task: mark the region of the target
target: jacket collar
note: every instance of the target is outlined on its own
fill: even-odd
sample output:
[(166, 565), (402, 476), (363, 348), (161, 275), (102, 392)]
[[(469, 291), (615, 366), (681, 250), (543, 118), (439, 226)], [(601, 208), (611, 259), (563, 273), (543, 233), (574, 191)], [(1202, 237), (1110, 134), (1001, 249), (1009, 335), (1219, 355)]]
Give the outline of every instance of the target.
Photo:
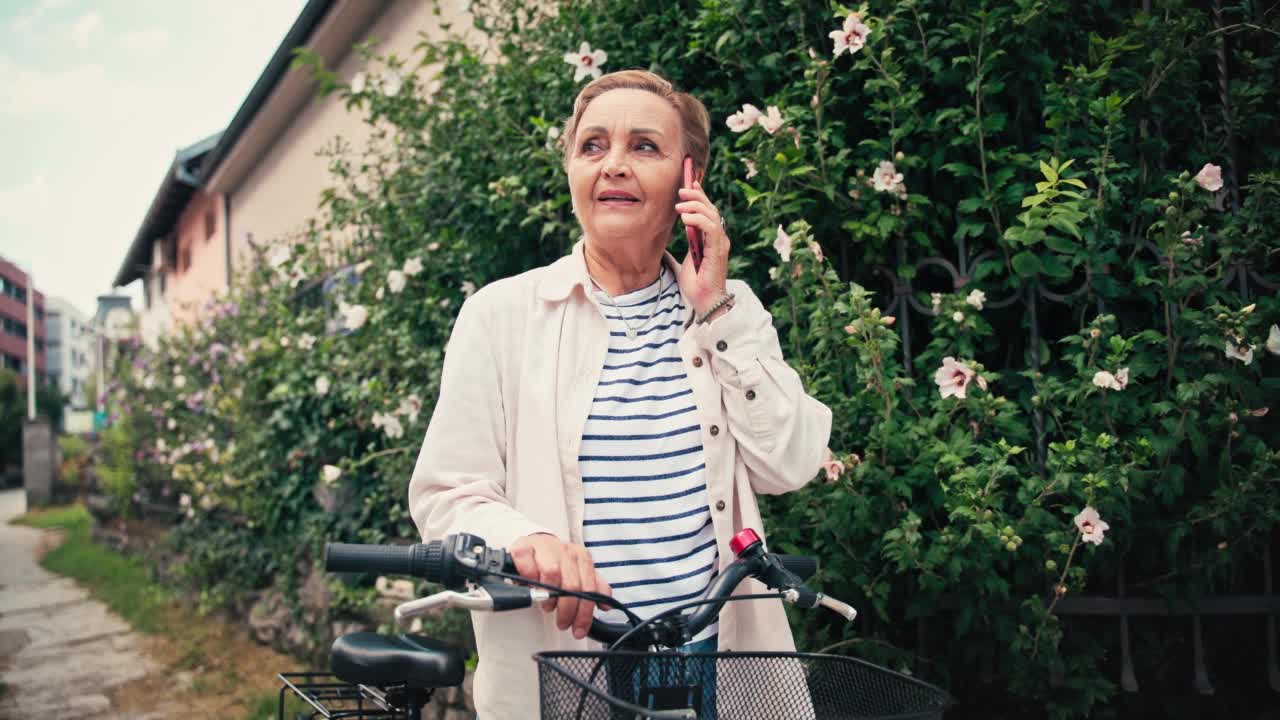
[[(585, 296), (589, 296), (588, 290), (591, 286), (591, 279), (588, 273), (585, 258), (585, 238), (577, 241), (569, 254), (556, 261), (547, 267), (543, 277), (538, 284), (537, 293), (541, 299), (550, 302), (561, 302), (569, 298), (576, 288), (581, 287)], [(679, 266), (671, 253), (663, 251), (663, 260), (674, 277), (679, 277)]]

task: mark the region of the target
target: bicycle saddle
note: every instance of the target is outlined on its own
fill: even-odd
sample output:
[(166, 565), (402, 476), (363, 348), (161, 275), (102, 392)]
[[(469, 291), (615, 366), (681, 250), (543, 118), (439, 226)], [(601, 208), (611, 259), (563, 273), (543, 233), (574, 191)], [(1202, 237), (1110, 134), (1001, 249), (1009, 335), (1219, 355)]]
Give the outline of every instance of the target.
[(331, 671), (341, 680), (349, 683), (382, 686), (401, 684), (426, 688), (449, 687), (461, 684), (465, 673), (464, 660), (457, 649), (444, 643), (421, 636), (411, 635), (386, 636), (371, 632), (358, 632), (337, 638), (333, 644), (330, 656)]

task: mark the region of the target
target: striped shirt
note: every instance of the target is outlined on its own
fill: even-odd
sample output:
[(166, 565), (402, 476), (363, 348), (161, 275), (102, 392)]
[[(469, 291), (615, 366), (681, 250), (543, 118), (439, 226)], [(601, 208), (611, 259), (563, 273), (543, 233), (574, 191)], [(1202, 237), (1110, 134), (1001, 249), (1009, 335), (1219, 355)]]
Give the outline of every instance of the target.
[[(677, 345), (681, 334), (685, 303), (673, 275), (663, 266), (657, 281), (647, 287), (612, 299), (598, 288), (594, 292), (610, 329), (609, 349), (585, 427), (578, 461), (585, 492), (584, 541), (595, 563), (597, 574), (611, 586), (614, 595), (643, 619), (701, 596), (717, 574), (718, 551), (711, 522), (700, 427), (689, 381)], [(623, 621), (620, 611), (597, 611), (598, 618)], [(715, 634), (719, 625), (713, 624), (694, 639), (700, 640)], [(628, 337), (628, 322), (636, 337)]]

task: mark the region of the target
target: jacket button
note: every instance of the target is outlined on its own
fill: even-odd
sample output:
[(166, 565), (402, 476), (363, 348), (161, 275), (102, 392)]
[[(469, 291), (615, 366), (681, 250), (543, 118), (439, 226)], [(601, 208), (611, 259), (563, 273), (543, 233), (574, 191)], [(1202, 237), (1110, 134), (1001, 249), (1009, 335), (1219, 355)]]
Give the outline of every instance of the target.
[(695, 368), (700, 367), (704, 364), (701, 357), (696, 357), (692, 359), (692, 363)]
[(756, 396), (755, 390), (746, 390), (745, 396), (747, 400), (754, 400)]
[(718, 511), (723, 511), (726, 506), (725, 501), (721, 500), (716, 502), (715, 509)]
[(727, 343), (723, 340), (719, 340), (716, 345), (717, 350), (722, 352), (727, 350)]
[(717, 425), (712, 425), (709, 429), (710, 435), (714, 436), (718, 435), (719, 429)]

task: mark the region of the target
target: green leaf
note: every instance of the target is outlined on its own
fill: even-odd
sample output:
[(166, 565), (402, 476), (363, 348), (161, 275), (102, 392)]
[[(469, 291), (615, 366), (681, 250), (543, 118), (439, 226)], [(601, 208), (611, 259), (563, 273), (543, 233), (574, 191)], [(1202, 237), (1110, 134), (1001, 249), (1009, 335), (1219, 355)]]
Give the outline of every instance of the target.
[(1032, 277), (1038, 274), (1041, 269), (1041, 263), (1039, 258), (1033, 253), (1029, 251), (1024, 251), (1019, 253), (1012, 258), (1012, 264), (1016, 273), (1025, 277)]
[(1058, 172), (1045, 161), (1040, 161), (1039, 165), (1042, 173), (1050, 182), (1056, 182), (1058, 179)]

